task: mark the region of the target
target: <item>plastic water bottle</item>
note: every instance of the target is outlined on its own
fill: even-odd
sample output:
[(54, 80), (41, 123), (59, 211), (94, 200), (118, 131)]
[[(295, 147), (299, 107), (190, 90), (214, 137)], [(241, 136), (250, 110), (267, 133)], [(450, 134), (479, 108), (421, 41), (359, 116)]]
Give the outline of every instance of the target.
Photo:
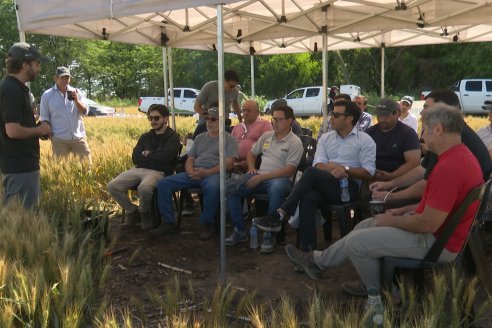
[(384, 315), (384, 306), (382, 302), (380, 294), (378, 289), (374, 288), (368, 288), (368, 298), (366, 302), (365, 309), (367, 318), (365, 326), (368, 328), (378, 327), (383, 327)]
[(339, 180), (341, 192), (341, 201), (344, 202), (348, 202), (350, 201), (350, 197), (348, 187), (348, 180), (347, 178), (343, 178)]
[(253, 223), (250, 229), (250, 248), (255, 249), (258, 247), (258, 240), (257, 229), (256, 224)]

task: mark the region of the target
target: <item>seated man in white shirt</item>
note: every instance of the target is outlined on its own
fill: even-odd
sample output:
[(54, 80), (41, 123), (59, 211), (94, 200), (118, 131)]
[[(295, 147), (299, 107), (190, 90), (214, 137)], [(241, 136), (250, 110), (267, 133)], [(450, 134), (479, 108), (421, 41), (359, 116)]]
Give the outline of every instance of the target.
[(492, 158), (492, 101), (487, 100), (482, 107), (482, 109), (488, 111), (488, 118), (490, 122), (491, 123), (477, 131), (477, 134), (483, 142), (487, 148)]
[(417, 133), (418, 133), (418, 122), (417, 118), (414, 114), (410, 112), (413, 102), (413, 98), (409, 96), (404, 96), (400, 101), (400, 115), (399, 120), (403, 123), (409, 126)]

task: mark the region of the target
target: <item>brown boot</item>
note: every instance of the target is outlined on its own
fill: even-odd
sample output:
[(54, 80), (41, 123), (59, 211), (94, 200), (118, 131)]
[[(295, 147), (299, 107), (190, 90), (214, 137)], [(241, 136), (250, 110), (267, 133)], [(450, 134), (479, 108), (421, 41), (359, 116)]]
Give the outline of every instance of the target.
[(141, 219), (140, 214), (138, 210), (137, 210), (133, 212), (127, 212), (125, 216), (125, 222), (120, 226), (122, 230), (123, 229), (130, 229), (134, 228)]
[(154, 228), (153, 223), (152, 217), (150, 212), (140, 212), (141, 220), (141, 227), (143, 231), (148, 231)]

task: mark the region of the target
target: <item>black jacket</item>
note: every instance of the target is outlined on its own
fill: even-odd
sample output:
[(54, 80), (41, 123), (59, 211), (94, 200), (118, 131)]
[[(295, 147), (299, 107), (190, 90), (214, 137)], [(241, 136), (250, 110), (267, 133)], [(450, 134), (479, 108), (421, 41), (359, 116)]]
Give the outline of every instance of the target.
[[(163, 134), (157, 135), (153, 129), (143, 134), (139, 139), (136, 146), (134, 147), (132, 155), (132, 161), (137, 168), (146, 168), (162, 172), (166, 175), (170, 175), (173, 174), (178, 154), (181, 149), (181, 145), (179, 136), (175, 131), (168, 127)], [(146, 157), (141, 154), (144, 150), (148, 150), (151, 152)]]

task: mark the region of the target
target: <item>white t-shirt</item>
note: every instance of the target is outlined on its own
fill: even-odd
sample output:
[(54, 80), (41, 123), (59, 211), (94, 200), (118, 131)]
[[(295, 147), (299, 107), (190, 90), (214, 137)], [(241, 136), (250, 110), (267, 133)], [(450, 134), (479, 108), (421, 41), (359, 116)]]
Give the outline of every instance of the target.
[(415, 115), (410, 112), (406, 115), (408, 116), (403, 119), (399, 118), (400, 121), (405, 124), (411, 127), (417, 134), (418, 132), (418, 121)]

